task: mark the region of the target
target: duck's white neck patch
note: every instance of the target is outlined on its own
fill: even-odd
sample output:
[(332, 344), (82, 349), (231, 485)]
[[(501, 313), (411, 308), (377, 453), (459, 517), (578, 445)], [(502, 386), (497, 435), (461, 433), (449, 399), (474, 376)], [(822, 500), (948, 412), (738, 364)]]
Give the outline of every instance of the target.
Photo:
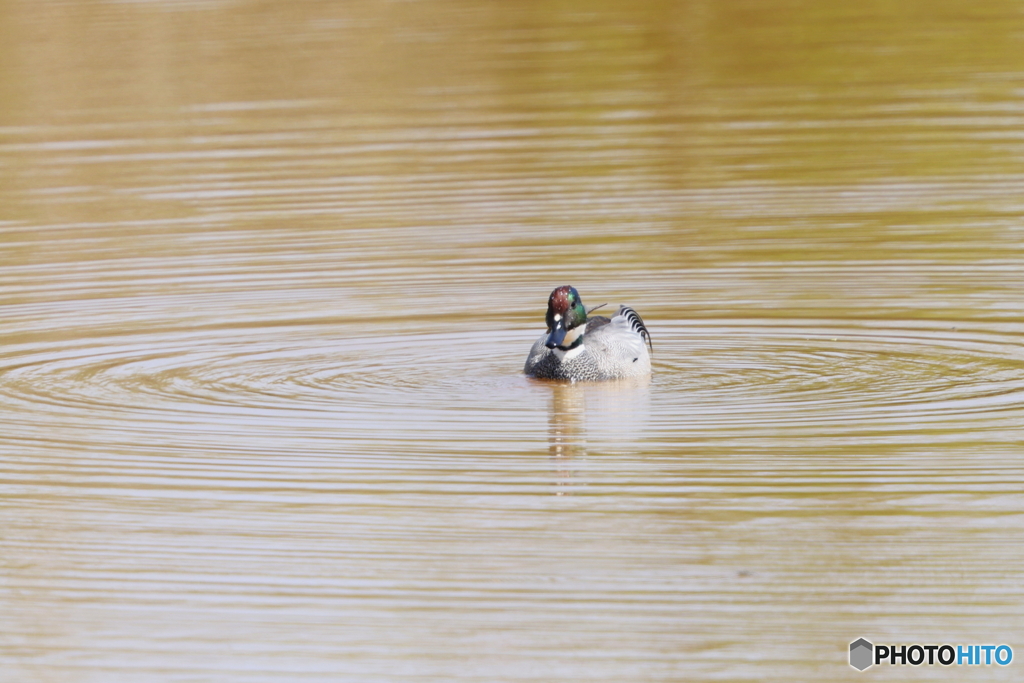
[(568, 331), (567, 331), (566, 335), (561, 344), (563, 346), (569, 347), (576, 342), (576, 340), (585, 334), (587, 322)]
[(552, 351), (561, 362), (571, 360), (581, 354), (584, 350), (584, 344), (582, 343), (571, 349), (564, 351), (556, 347)]

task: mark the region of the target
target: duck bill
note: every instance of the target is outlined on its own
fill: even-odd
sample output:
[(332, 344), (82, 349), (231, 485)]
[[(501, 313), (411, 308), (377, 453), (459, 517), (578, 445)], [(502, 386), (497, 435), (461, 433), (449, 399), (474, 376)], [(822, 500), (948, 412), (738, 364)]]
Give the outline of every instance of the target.
[(562, 321), (558, 321), (552, 330), (545, 344), (547, 348), (554, 348), (560, 346), (566, 337), (567, 332)]

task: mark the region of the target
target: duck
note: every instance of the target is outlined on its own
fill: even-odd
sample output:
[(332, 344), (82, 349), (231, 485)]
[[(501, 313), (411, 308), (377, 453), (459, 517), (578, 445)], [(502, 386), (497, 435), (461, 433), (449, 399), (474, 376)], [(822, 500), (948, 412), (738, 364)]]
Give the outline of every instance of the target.
[(621, 305), (612, 317), (587, 316), (605, 304), (586, 310), (577, 290), (573, 286), (565, 285), (553, 290), (549, 298), (546, 316), (547, 330), (532, 346), (525, 364), (524, 373), (532, 378), (575, 382), (582, 381), (598, 381), (648, 377), (651, 373), (651, 356), (653, 348), (649, 331), (639, 314), (629, 306)]

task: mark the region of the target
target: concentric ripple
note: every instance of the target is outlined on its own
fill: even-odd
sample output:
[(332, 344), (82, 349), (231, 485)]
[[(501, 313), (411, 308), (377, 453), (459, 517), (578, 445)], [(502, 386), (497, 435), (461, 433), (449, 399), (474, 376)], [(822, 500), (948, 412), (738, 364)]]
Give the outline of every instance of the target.
[[(257, 436), (267, 430), (289, 428), (336, 438), (444, 433), (453, 442), (488, 432), (496, 439), (516, 439), (549, 410), (546, 384), (523, 379), (520, 364), (534, 332), (508, 329), (494, 334), (503, 341), (488, 345), (472, 344), (473, 330), (340, 338), (330, 325), (310, 325), (106, 338), (55, 346), (9, 347), (0, 367), (0, 401), (5, 412), (21, 415), (22, 422), (54, 420), (120, 429), (160, 429), (161, 422), (229, 425), (232, 435), (244, 424)], [(933, 323), (909, 325), (867, 321), (854, 325), (825, 321), (680, 321), (656, 322), (657, 336), (652, 412), (656, 434), (709, 427), (747, 432), (784, 424), (791, 428), (830, 425), (868, 430), (910, 420), (919, 426), (982, 415), (990, 422), (1006, 419), (1017, 425), (1024, 405), (1024, 358), (1019, 327), (1009, 324), (980, 331)]]
[(678, 347), (687, 350), (670, 358), (659, 356), (660, 379), (676, 390), (677, 397), (688, 404), (686, 413), (715, 416), (717, 420), (742, 421), (744, 425), (785, 422), (792, 425), (827, 422), (850, 424), (852, 420), (867, 428), (897, 421), (930, 422), (1024, 408), (1024, 356), (1019, 325), (991, 326), (981, 331), (934, 323), (914, 324), (868, 321), (853, 326), (832, 321), (771, 322), (766, 324), (674, 323), (665, 326)]

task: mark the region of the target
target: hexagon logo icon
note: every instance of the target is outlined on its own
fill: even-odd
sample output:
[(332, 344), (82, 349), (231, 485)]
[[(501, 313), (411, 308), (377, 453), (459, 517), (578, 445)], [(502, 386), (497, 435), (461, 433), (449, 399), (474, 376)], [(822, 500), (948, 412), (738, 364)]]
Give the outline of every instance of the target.
[(849, 663), (850, 665), (860, 671), (865, 670), (873, 664), (873, 644), (862, 637), (850, 644)]

